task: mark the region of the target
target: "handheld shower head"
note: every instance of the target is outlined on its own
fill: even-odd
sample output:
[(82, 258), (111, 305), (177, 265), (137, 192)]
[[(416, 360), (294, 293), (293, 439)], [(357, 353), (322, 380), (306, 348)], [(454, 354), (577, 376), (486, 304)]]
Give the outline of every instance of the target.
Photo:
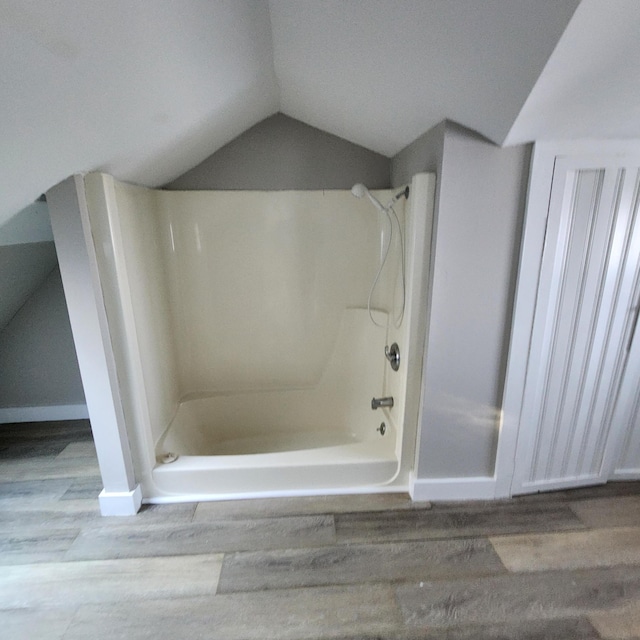
[(365, 185), (361, 183), (358, 183), (353, 185), (351, 192), (355, 197), (360, 198), (364, 197), (368, 192), (368, 190), (365, 186)]
[(365, 185), (361, 183), (356, 183), (351, 190), (352, 195), (358, 198), (362, 198), (366, 196), (374, 205), (379, 211), (386, 213), (389, 208), (402, 197), (408, 200), (409, 194), (409, 188), (408, 186), (403, 190), (396, 194), (385, 207), (378, 199), (373, 196)]
[(372, 195), (365, 185), (358, 183), (352, 187), (351, 192), (354, 196), (358, 198), (362, 198), (366, 196), (372, 203), (380, 212), (386, 213), (385, 207), (381, 204), (379, 200)]

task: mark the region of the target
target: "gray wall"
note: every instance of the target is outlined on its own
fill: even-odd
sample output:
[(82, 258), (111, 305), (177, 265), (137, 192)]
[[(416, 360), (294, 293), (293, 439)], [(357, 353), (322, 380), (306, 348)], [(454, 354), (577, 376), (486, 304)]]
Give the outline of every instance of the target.
[(56, 266), (0, 333), (0, 407), (33, 407), (61, 405), (84, 404), (84, 397), (59, 270)]
[(441, 170), (444, 147), (445, 133), (447, 125), (447, 121), (443, 121), (425, 133), (392, 158), (391, 165), (391, 186), (398, 187), (410, 183), (413, 175), (423, 172), (436, 173), (437, 177)]
[(349, 189), (357, 182), (361, 182), (370, 188), (388, 188), (390, 176), (390, 159), (381, 155), (281, 114), (275, 114), (252, 127), (197, 166), (164, 187), (173, 190), (300, 190)]
[(417, 473), (418, 478), (437, 478), (489, 476), (493, 474), (502, 399), (530, 156), (530, 148), (524, 146), (501, 149), (474, 133), (447, 121), (427, 133), (393, 159), (392, 172), (395, 182), (405, 182), (407, 174), (422, 170), (439, 170), (432, 259), (427, 357), (424, 371), (422, 420)]
[(33, 243), (4, 245), (0, 246), (0, 331), (4, 328), (56, 265), (57, 260), (54, 243), (50, 241)]

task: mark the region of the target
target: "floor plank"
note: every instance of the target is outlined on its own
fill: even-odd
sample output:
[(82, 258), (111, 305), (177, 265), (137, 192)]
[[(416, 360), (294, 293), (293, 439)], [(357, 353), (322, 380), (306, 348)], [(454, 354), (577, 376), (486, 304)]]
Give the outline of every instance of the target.
[(84, 419), (80, 420), (69, 420), (42, 422), (27, 422), (0, 424), (0, 440), (14, 438), (21, 438), (36, 441), (40, 439), (54, 440), (65, 439), (73, 441), (92, 439), (90, 424), (89, 420)]
[(636, 481), (612, 481), (605, 484), (568, 489), (518, 496), (512, 499), (517, 502), (529, 503), (538, 501), (542, 502), (557, 501), (576, 501), (599, 498), (610, 498), (631, 495), (640, 495), (640, 482)]
[(90, 475), (79, 478), (75, 478), (65, 493), (60, 498), (60, 500), (68, 500), (91, 499), (95, 502), (103, 488), (102, 478), (98, 475)]
[[(389, 586), (372, 585), (368, 586), (284, 590), (243, 594), (220, 595), (213, 598), (199, 598), (130, 602), (108, 605), (81, 605), (63, 640), (85, 640), (89, 638), (125, 638), (129, 640), (142, 640), (164, 638), (218, 638), (226, 640), (299, 640), (321, 636), (332, 637), (347, 634), (377, 634), (398, 628), (401, 617)], [(103, 630), (101, 635), (96, 635), (96, 630)]]
[(441, 627), (464, 624), (490, 624), (559, 618), (580, 617), (596, 612), (640, 602), (640, 569), (636, 567), (616, 567), (612, 568), (574, 571), (553, 571), (519, 574), (468, 580), (433, 582), (401, 585), (395, 589), (407, 625)]
[(636, 604), (620, 609), (592, 614), (590, 620), (599, 633), (604, 640), (635, 640), (640, 637), (640, 602)]
[(4, 637), (11, 640), (61, 640), (73, 617), (76, 612), (76, 608), (66, 608), (47, 609), (19, 608), (21, 609), (4, 610), (0, 609), (0, 628)]
[(601, 527), (606, 528), (617, 527), (640, 526), (640, 496), (629, 496), (609, 498), (600, 498), (582, 501), (576, 501), (570, 503), (572, 509), (576, 514), (587, 526), (597, 528)]
[(54, 457), (62, 453), (67, 446), (83, 443), (93, 446), (90, 428), (87, 421), (75, 421), (71, 422), (11, 424), (7, 425), (0, 425), (0, 460), (5, 461), (49, 456)]
[(88, 523), (102, 520), (96, 499), (90, 500), (49, 501), (45, 502), (33, 500), (29, 500), (14, 503), (13, 508), (0, 508), (0, 532), (14, 532), (18, 530), (34, 529), (79, 528)]
[(351, 512), (395, 510), (428, 508), (428, 503), (420, 502), (413, 502), (407, 493), (387, 493), (381, 494), (323, 496), (225, 501), (200, 503), (197, 508), (194, 521), (207, 522), (223, 519), (236, 519), (278, 517), (297, 515), (315, 515)]
[(55, 457), (63, 452), (65, 448), (70, 445), (68, 441), (49, 441), (44, 439), (40, 442), (33, 442), (32, 440), (23, 438), (0, 439), (0, 460), (3, 464), (9, 460), (21, 460), (42, 457)]
[[(120, 516), (116, 518), (102, 518), (102, 526), (117, 526), (130, 525), (135, 526), (139, 525), (160, 524), (184, 524), (191, 523), (196, 509), (197, 503), (177, 503), (173, 504), (160, 505), (144, 504), (136, 515), (132, 516)], [(63, 496), (60, 500), (65, 500)]]
[[(369, 634), (354, 636), (342, 636), (331, 640), (601, 640), (601, 637), (592, 624), (585, 618), (573, 618), (569, 619), (534, 621), (528, 621), (517, 623), (454, 626), (446, 628), (403, 629), (386, 633)], [(325, 637), (313, 640), (329, 640)]]
[(222, 554), (81, 562), (51, 563), (4, 567), (0, 575), (0, 602), (4, 608), (69, 606), (89, 603), (114, 602), (133, 600), (190, 597), (215, 594), (222, 563)]
[(621, 528), (617, 529), (600, 529), (587, 531), (495, 537), (489, 538), (504, 565), (511, 571), (520, 572), (539, 571), (553, 569), (568, 569), (613, 566), (625, 564), (640, 565), (640, 528)]
[(517, 533), (582, 529), (586, 527), (566, 505), (551, 505), (535, 504), (516, 505), (508, 503), (496, 506), (488, 506), (482, 509), (475, 508), (440, 509), (435, 504), (432, 510), (416, 510), (393, 512), (335, 514), (337, 540), (343, 542), (392, 541), (498, 535)]
[(219, 589), (219, 593), (327, 585), (354, 584), (466, 577), (503, 573), (505, 569), (487, 540), (481, 539), (464, 539), (460, 540), (394, 543), (351, 546), (337, 546), (315, 549), (250, 552), (225, 555)]
[(70, 457), (75, 458), (87, 458), (89, 457), (96, 458), (96, 451), (94, 443), (90, 441), (72, 442), (66, 445), (62, 451), (57, 455), (57, 459)]
[(39, 526), (30, 528), (18, 528), (0, 531), (0, 565), (37, 563), (57, 561), (61, 560), (79, 534), (80, 528), (51, 528)]
[[(33, 498), (40, 502), (44, 502), (59, 499), (70, 487), (73, 482), (73, 478), (57, 478), (59, 479), (41, 480), (43, 479), (24, 481), (20, 480), (16, 481), (0, 481), (0, 511), (3, 507), (4, 502), (6, 508), (11, 509), (14, 507), (14, 503), (22, 503), (26, 500)], [(2, 513), (0, 513), (0, 521), (1, 523)]]
[(43, 456), (32, 458), (25, 458), (13, 460), (4, 460), (0, 466), (0, 482), (4, 483), (15, 481), (39, 481), (62, 478), (75, 478), (85, 476), (99, 476), (99, 469), (96, 457), (71, 457)]
[(258, 549), (310, 547), (335, 543), (333, 519), (329, 516), (306, 516), (302, 517), (222, 521), (206, 524), (189, 524), (149, 525), (138, 522), (90, 527), (84, 528), (69, 550), (67, 560), (81, 560), (211, 553), (222, 551), (236, 551)]

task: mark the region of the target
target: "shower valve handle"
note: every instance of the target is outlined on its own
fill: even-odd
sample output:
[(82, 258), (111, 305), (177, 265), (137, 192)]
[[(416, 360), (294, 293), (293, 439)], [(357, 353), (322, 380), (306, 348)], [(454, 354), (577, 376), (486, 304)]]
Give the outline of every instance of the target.
[(400, 352), (398, 344), (394, 342), (390, 347), (385, 345), (385, 357), (389, 360), (391, 367), (394, 371), (398, 371), (400, 364)]

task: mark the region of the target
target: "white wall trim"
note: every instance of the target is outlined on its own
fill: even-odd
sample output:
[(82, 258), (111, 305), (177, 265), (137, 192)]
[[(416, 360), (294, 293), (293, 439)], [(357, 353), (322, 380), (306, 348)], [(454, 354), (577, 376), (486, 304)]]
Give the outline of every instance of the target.
[(611, 474), (609, 479), (612, 481), (635, 481), (640, 480), (640, 469), (625, 468), (616, 470)]
[(0, 424), (31, 422), (70, 420), (89, 419), (88, 410), (86, 404), (72, 404), (70, 405), (59, 405), (28, 407), (18, 407), (0, 408)]
[[(102, 479), (106, 497), (114, 496), (129, 502), (127, 507), (118, 507), (114, 510), (135, 513), (133, 496), (138, 489), (135, 477), (109, 331), (97, 263), (96, 251), (91, 230), (84, 179), (81, 175), (73, 175), (46, 192), (47, 199), (73, 336)], [(121, 497), (133, 492), (129, 498)]]
[(496, 497), (510, 497), (514, 471), (518, 432), (523, 400), (531, 337), (546, 227), (546, 222), (555, 158), (559, 151), (555, 146), (536, 143), (532, 156), (524, 219), (512, 320), (511, 333), (503, 399), (502, 414), (495, 466), (496, 486)]
[(125, 492), (107, 492), (104, 488), (98, 496), (101, 514), (103, 516), (128, 516), (137, 514), (142, 504), (142, 492), (139, 484), (133, 490)]
[(413, 501), (452, 501), (491, 500), (495, 498), (496, 484), (495, 477), (443, 478), (417, 478), (411, 473), (409, 485), (409, 492)]

